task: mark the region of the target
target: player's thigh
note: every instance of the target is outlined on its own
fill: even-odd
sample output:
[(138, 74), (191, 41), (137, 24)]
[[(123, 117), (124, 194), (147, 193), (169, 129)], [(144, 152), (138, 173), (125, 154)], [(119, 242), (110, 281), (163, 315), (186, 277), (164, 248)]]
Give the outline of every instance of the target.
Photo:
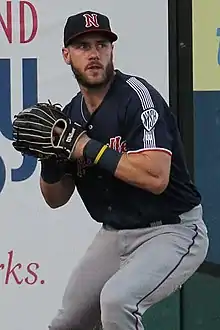
[(87, 326), (93, 325), (100, 317), (100, 293), (107, 280), (118, 270), (120, 262), (117, 247), (117, 235), (113, 232), (108, 232), (102, 229), (101, 229), (86, 252), (84, 256), (80, 261), (77, 267), (73, 270), (64, 293), (62, 307), (57, 315), (52, 322), (51, 329), (66, 329), (65, 326), (73, 327), (74, 326), (80, 329), (87, 329)]
[(98, 301), (99, 299), (100, 291), (107, 280), (119, 269), (120, 263), (120, 257), (118, 253), (117, 246), (117, 236), (114, 232), (108, 231), (101, 229), (98, 233), (82, 259), (80, 261), (77, 267), (73, 271), (71, 275), (64, 293), (63, 302), (64, 307), (67, 305), (72, 304), (73, 301), (79, 303), (86, 300), (90, 306), (92, 301)]
[(169, 226), (165, 226), (155, 229), (154, 235), (145, 239), (147, 241), (137, 248), (127, 259), (124, 265), (107, 283), (104, 287), (101, 294), (101, 306), (108, 319), (114, 317), (116, 309), (120, 311), (124, 308), (128, 308), (135, 322), (135, 317), (142, 315), (149, 307), (163, 299), (180, 287), (196, 270), (204, 260), (207, 253), (208, 245), (207, 233), (201, 221), (196, 224), (188, 227), (180, 225)]

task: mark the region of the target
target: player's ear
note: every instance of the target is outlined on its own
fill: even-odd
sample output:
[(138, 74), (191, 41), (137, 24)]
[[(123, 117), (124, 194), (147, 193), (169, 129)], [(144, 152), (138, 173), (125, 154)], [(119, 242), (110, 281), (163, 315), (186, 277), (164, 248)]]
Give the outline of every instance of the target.
[(64, 60), (67, 65), (70, 65), (71, 63), (70, 53), (68, 48), (62, 48), (62, 53)]

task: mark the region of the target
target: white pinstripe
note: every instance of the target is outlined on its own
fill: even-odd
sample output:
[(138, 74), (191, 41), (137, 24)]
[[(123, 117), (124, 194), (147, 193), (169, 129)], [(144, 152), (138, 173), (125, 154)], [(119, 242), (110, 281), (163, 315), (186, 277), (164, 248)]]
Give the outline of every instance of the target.
[(141, 83), (137, 78), (133, 77), (132, 77), (128, 79), (127, 82), (135, 91), (139, 97), (142, 105), (143, 110), (145, 110), (149, 108), (154, 108), (154, 104), (149, 91), (146, 86)]
[[(154, 104), (152, 98), (148, 89), (145, 85), (136, 78), (135, 77), (131, 77), (126, 81), (130, 86), (137, 94), (140, 100), (143, 111), (147, 109), (154, 108)], [(172, 154), (170, 150), (167, 150), (163, 148), (157, 148), (156, 145), (155, 134), (155, 130), (154, 128), (149, 132), (145, 129), (144, 128), (143, 137), (143, 151), (148, 149), (161, 150), (167, 151), (170, 154)]]
[(153, 130), (149, 132), (144, 129), (144, 134), (143, 138), (144, 146), (145, 149), (151, 148), (155, 148), (156, 146), (155, 136), (154, 129), (151, 129)]

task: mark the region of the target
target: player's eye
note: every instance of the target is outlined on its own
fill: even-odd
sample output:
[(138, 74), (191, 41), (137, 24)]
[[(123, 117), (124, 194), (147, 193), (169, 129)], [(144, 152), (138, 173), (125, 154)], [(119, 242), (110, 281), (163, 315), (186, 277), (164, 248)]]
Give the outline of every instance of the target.
[(87, 43), (82, 43), (80, 46), (80, 48), (84, 50), (88, 50), (90, 47), (91, 46)]
[(77, 43), (75, 46), (77, 49), (88, 50), (90, 46), (88, 43), (83, 42), (81, 43)]
[(106, 42), (108, 41), (102, 41), (98, 43), (98, 47), (102, 49), (102, 48), (106, 48), (108, 43)]

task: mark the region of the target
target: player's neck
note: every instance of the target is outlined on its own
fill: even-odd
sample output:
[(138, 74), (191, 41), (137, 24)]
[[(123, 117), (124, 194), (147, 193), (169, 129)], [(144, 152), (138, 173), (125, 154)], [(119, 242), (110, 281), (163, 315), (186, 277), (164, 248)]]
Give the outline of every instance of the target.
[(92, 113), (97, 109), (102, 102), (110, 87), (112, 82), (112, 78), (107, 85), (103, 87), (96, 89), (89, 89), (82, 86), (80, 86), (80, 89), (89, 112)]
[(95, 111), (99, 106), (102, 102), (109, 88), (109, 86), (105, 86), (107, 87), (97, 90), (90, 90), (82, 88), (81, 91), (85, 102), (88, 110), (91, 113)]

